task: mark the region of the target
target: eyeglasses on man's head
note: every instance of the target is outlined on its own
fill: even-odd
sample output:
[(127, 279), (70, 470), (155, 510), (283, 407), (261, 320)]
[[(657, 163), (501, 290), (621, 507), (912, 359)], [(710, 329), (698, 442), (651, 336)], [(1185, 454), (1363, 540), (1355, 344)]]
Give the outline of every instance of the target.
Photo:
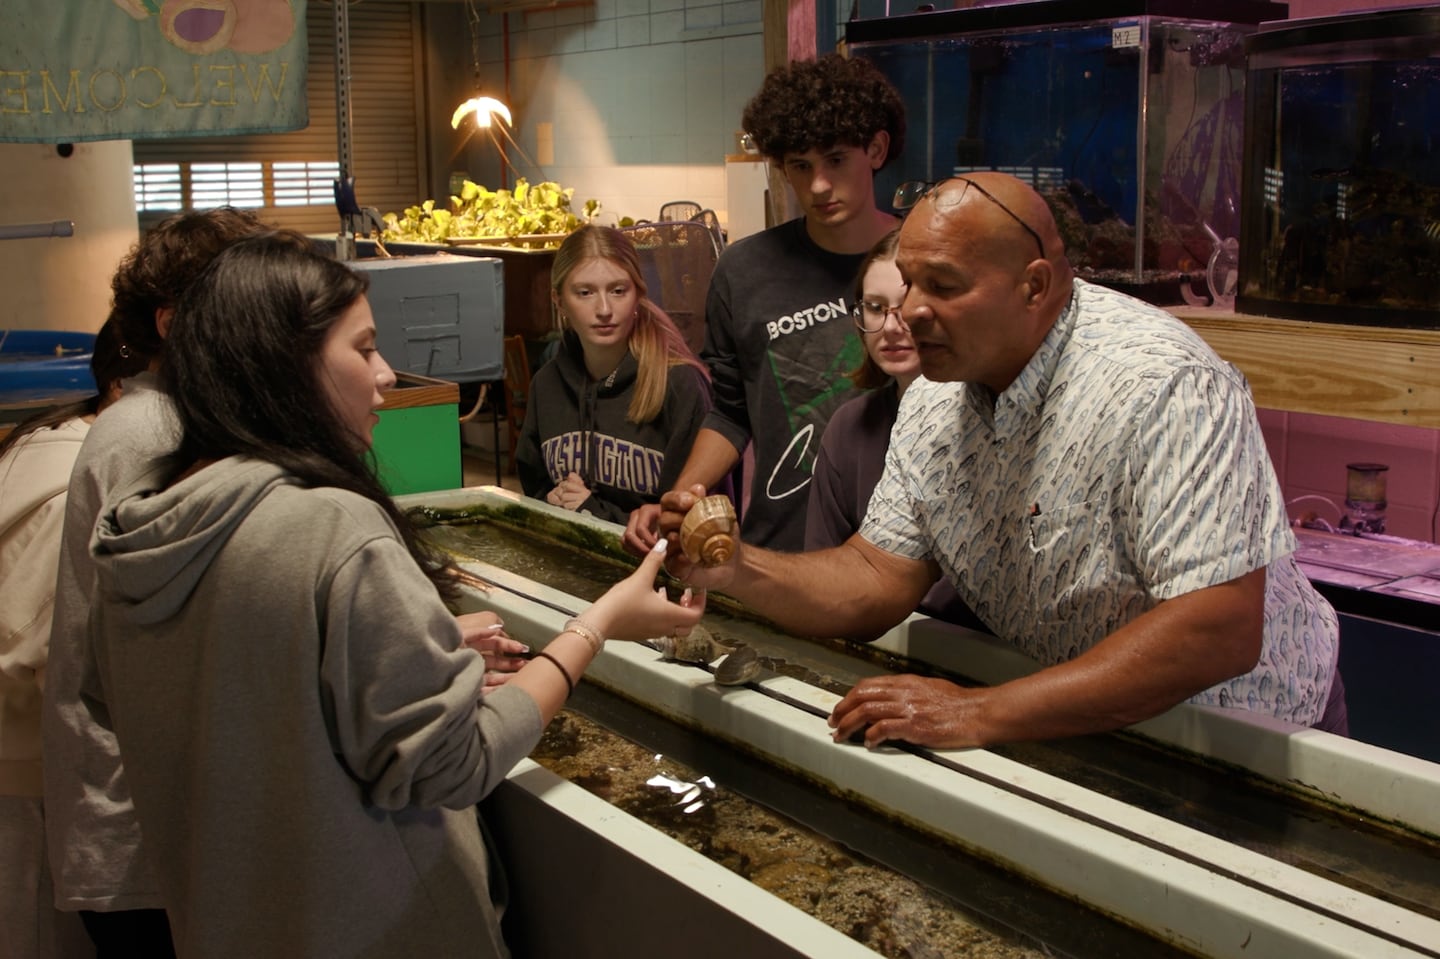
[(898, 305), (893, 306), (882, 301), (864, 299), (852, 309), (852, 317), (857, 328), (863, 333), (871, 334), (881, 332), (889, 318), (892, 314), (901, 326), (908, 329), (908, 325), (902, 314), (902, 306)]
[(982, 186), (971, 179), (961, 176), (955, 176), (945, 180), (935, 181), (907, 181), (898, 185), (891, 205), (898, 210), (909, 210), (941, 184), (952, 181), (959, 181), (965, 185), (955, 203), (959, 204), (972, 187), (983, 196), (988, 199), (1020, 226), (1035, 242), (1039, 258), (1046, 258), (1043, 242), (1039, 234), (1018, 215), (1000, 200)]

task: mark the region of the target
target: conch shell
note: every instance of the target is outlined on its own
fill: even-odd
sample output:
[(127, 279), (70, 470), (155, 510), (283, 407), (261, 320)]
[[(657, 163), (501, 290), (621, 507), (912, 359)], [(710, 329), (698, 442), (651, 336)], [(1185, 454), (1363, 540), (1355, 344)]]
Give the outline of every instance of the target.
[(738, 537), (737, 518), (730, 497), (721, 494), (704, 497), (696, 502), (684, 518), (680, 530), (680, 544), (687, 558), (693, 563), (708, 567), (723, 565), (733, 555)]
[(708, 664), (727, 652), (729, 648), (717, 642), (709, 630), (697, 624), (686, 635), (678, 637), (668, 636), (648, 640), (647, 644), (660, 651), (666, 659), (693, 664)]

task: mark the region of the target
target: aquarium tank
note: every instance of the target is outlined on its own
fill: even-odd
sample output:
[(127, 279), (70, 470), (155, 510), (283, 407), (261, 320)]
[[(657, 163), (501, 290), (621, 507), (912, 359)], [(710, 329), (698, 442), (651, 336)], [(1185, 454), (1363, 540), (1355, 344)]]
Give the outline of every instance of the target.
[(1245, 69), (1244, 40), (1262, 20), (1283, 19), (1289, 8), (1284, 3), (1244, 2), (1036, 0), (848, 22), (845, 37), (851, 54), (869, 59), (897, 86), (907, 106), (908, 130), (903, 154), (877, 177), (877, 197), (886, 198), (904, 180), (935, 180), (980, 169), (1008, 172), (1027, 181), (1047, 199), (1077, 275), (1163, 304), (1222, 302), (1234, 295), (1240, 215)]
[(1403, 8), (1303, 20), (1263, 28), (1247, 40), (1248, 61), (1244, 189), (1247, 200), (1241, 232), (1238, 309), (1246, 313), (1320, 321), (1433, 329), (1440, 328), (1440, 58), (1440, 6)]

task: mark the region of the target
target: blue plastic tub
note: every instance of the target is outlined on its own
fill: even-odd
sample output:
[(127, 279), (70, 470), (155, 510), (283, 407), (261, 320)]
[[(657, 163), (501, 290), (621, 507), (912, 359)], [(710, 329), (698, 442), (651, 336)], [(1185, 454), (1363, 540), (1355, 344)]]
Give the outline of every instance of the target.
[(86, 332), (39, 330), (0, 330), (0, 407), (23, 408), (56, 405), (92, 395), (96, 388), (89, 367), (96, 335)]

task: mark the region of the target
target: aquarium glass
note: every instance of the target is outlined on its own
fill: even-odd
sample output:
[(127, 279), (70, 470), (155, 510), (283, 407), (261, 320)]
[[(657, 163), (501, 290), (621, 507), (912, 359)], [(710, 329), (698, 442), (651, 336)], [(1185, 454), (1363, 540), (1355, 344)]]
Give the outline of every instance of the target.
[(1233, 248), (1240, 229), (1239, 189), (1242, 169), (1244, 38), (1253, 26), (1145, 15), (1056, 25), (970, 32), (931, 33), (930, 14), (901, 18), (914, 22), (915, 36), (851, 43), (852, 53), (870, 59), (897, 85), (907, 105), (909, 129), (903, 155), (877, 179), (877, 196), (888, 198), (899, 182), (981, 170), (1007, 171), (1033, 184), (1054, 211), (1070, 259), (1081, 277), (1126, 290), (1158, 303), (1211, 302), (1206, 273), (1218, 250)]
[(1242, 236), (1239, 309), (1248, 313), (1349, 323), (1440, 329), (1440, 103), (1440, 13), (1398, 12), (1354, 18), (1333, 18), (1257, 35), (1248, 78), (1246, 192), (1248, 203)]

